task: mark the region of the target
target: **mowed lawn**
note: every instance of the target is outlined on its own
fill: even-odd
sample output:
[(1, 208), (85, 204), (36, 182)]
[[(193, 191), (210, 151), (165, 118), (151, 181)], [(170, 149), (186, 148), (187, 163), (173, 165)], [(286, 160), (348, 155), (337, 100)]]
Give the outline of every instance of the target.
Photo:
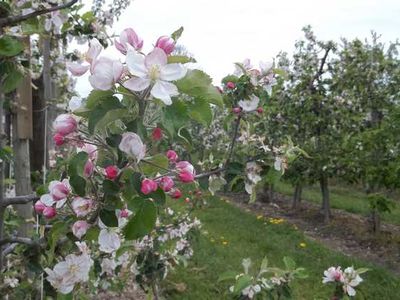
[[(366, 216), (370, 213), (368, 200), (366, 194), (351, 188), (337, 185), (338, 186), (330, 186), (330, 193), (331, 207)], [(319, 204), (321, 203), (321, 193), (318, 186), (308, 186), (303, 188), (302, 201), (304, 200)], [(382, 220), (389, 223), (400, 225), (400, 204), (398, 201), (391, 213), (386, 213), (382, 214)], [(279, 182), (275, 187), (275, 191), (292, 197), (294, 189), (289, 183)]]
[[(251, 257), (254, 266), (259, 267), (262, 258), (267, 255), (271, 266), (283, 267), (282, 257), (287, 256), (292, 257), (298, 265), (307, 269), (309, 277), (292, 283), (295, 299), (328, 299), (333, 287), (322, 285), (322, 275), (324, 270), (330, 266), (340, 265), (343, 267), (352, 266), (356, 268), (367, 267), (371, 269), (368, 273), (361, 275), (365, 280), (360, 286), (365, 298), (359, 292), (356, 299), (368, 299), (379, 300), (400, 299), (400, 279), (382, 268), (374, 266), (367, 262), (345, 256), (329, 249), (318, 243), (307, 239), (303, 234), (287, 223), (277, 224), (271, 224), (268, 220), (259, 218), (249, 212), (243, 211), (229, 203), (216, 197), (211, 197), (207, 207), (195, 211), (194, 215), (201, 219), (203, 233), (193, 242), (194, 254), (187, 267), (180, 266), (168, 276), (167, 293), (167, 299), (180, 299), (207, 300), (232, 299), (227, 292), (229, 283), (217, 283), (220, 274), (230, 270), (237, 271), (238, 274), (242, 272), (241, 262), (243, 258)], [(305, 248), (299, 247), (302, 242), (307, 243)], [(184, 204), (174, 204), (175, 208)], [(176, 291), (182, 289), (184, 283), (184, 292)]]

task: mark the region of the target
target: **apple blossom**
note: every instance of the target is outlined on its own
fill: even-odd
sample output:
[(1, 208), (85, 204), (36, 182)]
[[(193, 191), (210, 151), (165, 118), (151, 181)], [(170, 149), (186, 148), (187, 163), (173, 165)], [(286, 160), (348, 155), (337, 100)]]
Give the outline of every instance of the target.
[(104, 274), (112, 276), (114, 273), (114, 271), (117, 266), (117, 265), (114, 259), (112, 258), (103, 258), (101, 265), (102, 270), (101, 273), (102, 274)]
[(257, 110), (258, 113), (261, 114), (264, 112), (263, 108), (262, 107), (258, 107)]
[(60, 134), (61, 133), (57, 133), (53, 136), (53, 140), (57, 146), (60, 146), (64, 144), (65, 142), (65, 140), (64, 135)]
[(194, 174), (190, 172), (186, 171), (181, 171), (178, 175), (178, 177), (180, 181), (185, 183), (189, 183), (194, 181)]
[(69, 110), (73, 112), (74, 111), (78, 109), (82, 106), (82, 99), (76, 96), (75, 96), (71, 97), (71, 98), (68, 104), (68, 106)]
[(173, 150), (168, 150), (166, 154), (167, 157), (170, 162), (176, 162), (178, 158), (178, 157), (177, 153)]
[(131, 212), (127, 209), (122, 209), (120, 212), (119, 216), (122, 218), (128, 218)]
[(70, 194), (71, 190), (68, 179), (64, 179), (63, 181), (51, 181), (48, 188), (50, 193), (50, 194), (54, 200), (55, 201), (63, 200), (64, 199)]
[(183, 78), (186, 74), (187, 70), (182, 64), (178, 63), (167, 64), (167, 56), (163, 50), (159, 48), (153, 48), (155, 49), (146, 56), (144, 56), (130, 49), (128, 51), (126, 61), (129, 70), (132, 75), (137, 76), (127, 80), (124, 84), (125, 87), (133, 91), (139, 92), (147, 89), (151, 86), (150, 94), (155, 98), (159, 99), (167, 105), (171, 105), (172, 103), (171, 96), (176, 96), (179, 94), (176, 86), (169, 82)]
[(104, 169), (106, 178), (110, 180), (115, 180), (113, 179), (117, 178), (119, 171), (118, 167), (114, 165), (109, 165), (111, 166), (108, 166)]
[(158, 186), (156, 182), (150, 179), (144, 179), (141, 184), (141, 192), (146, 195), (151, 193), (157, 190)]
[(53, 123), (53, 127), (56, 132), (64, 136), (76, 131), (77, 127), (77, 122), (73, 116), (68, 114), (62, 114), (57, 117)]
[(137, 50), (140, 50), (143, 46), (143, 39), (139, 38), (135, 31), (131, 28), (126, 28), (121, 32), (119, 37), (119, 41), (115, 40), (114, 39), (115, 45), (115, 46), (122, 54), (126, 55), (128, 50), (129, 46), (131, 46)]
[(107, 253), (112, 253), (120, 248), (121, 243), (119, 235), (113, 230), (111, 229), (103, 228), (100, 232), (98, 239), (99, 247), (100, 251)]
[(81, 76), (83, 75), (89, 70), (90, 66), (91, 65), (85, 65), (74, 62), (67, 62), (66, 64), (67, 68), (71, 73), (74, 76)]
[(110, 90), (117, 81), (121, 78), (123, 71), (123, 66), (121, 62), (117, 60), (112, 60), (105, 57), (101, 57), (93, 62), (91, 66), (91, 71), (92, 75), (88, 78), (90, 83), (94, 89), (103, 90)]
[(85, 64), (87, 65), (85, 65), (73, 62), (68, 62), (67, 65), (67, 69), (75, 76), (81, 76), (86, 73), (97, 58), (102, 50), (103, 50), (103, 47), (100, 43), (96, 38), (93, 38), (89, 43), (89, 48), (85, 55), (85, 61), (91, 65)]
[(72, 229), (73, 234), (79, 239), (81, 239), (86, 233), (89, 227), (89, 225), (86, 221), (82, 220), (78, 220), (73, 224)]
[(174, 50), (175, 46), (175, 41), (170, 37), (166, 36), (162, 36), (160, 37), (159, 37), (156, 43), (155, 47), (157, 47), (163, 50), (167, 55), (171, 54)]
[(87, 215), (91, 210), (93, 206), (93, 202), (91, 199), (79, 197), (75, 197), (72, 202), (71, 205), (73, 210), (77, 217), (83, 217)]
[(226, 83), (226, 87), (229, 89), (234, 89), (236, 87), (235, 83), (234, 83), (230, 81)]
[(49, 194), (42, 194), (40, 198), (40, 202), (44, 204), (46, 206), (51, 206), (55, 203), (57, 202), (55, 201), (54, 201), (53, 197)]
[(129, 156), (133, 157), (138, 161), (139, 161), (144, 158), (146, 150), (146, 146), (143, 143), (140, 137), (135, 133), (129, 132), (127, 132), (122, 135), (122, 137), (121, 141), (119, 145), (119, 149), (124, 152)]
[(35, 212), (39, 214), (43, 213), (43, 211), (46, 207), (46, 205), (39, 200), (35, 203), (34, 207), (35, 211)]
[(187, 161), (181, 161), (177, 163), (176, 166), (175, 166), (178, 172), (182, 172), (185, 171), (193, 174), (193, 175), (195, 174), (195, 170), (192, 164)]
[(182, 192), (178, 189), (177, 188), (175, 189), (170, 192), (170, 196), (174, 199), (180, 199), (178, 198), (182, 197)]
[(159, 185), (162, 190), (166, 192), (169, 192), (172, 188), (174, 186), (174, 182), (171, 177), (167, 176), (163, 176), (159, 182)]
[(53, 207), (45, 207), (43, 210), (43, 216), (48, 219), (51, 219), (55, 217), (57, 213), (55, 208)]
[(258, 106), (260, 99), (256, 96), (255, 95), (251, 95), (250, 98), (250, 100), (240, 100), (238, 103), (239, 105), (244, 111), (249, 112), (256, 110)]
[(161, 128), (157, 127), (153, 129), (152, 134), (152, 138), (154, 141), (158, 141), (162, 139), (163, 135)]
[(93, 174), (94, 168), (95, 166), (93, 162), (91, 161), (93, 160), (88, 159), (84, 167), (83, 174), (84, 176), (88, 178), (89, 177)]
[(324, 271), (324, 277), (322, 282), (325, 283), (338, 281), (336, 282), (342, 282), (343, 280), (343, 272), (340, 267), (334, 268), (336, 267), (331, 267)]
[(240, 107), (235, 107), (232, 109), (233, 113), (238, 114), (240, 114), (242, 110), (242, 108)]
[(80, 152), (82, 151), (87, 153), (89, 159), (94, 161), (97, 160), (98, 155), (97, 146), (93, 145), (94, 144), (85, 143), (83, 146), (78, 148), (77, 151)]

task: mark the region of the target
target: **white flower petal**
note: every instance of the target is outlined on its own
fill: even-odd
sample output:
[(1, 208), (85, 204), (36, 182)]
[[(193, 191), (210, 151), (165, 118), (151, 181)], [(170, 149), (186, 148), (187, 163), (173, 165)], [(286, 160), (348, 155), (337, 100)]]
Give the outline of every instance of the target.
[(151, 91), (151, 95), (156, 98), (159, 99), (167, 105), (171, 105), (172, 103), (171, 96), (175, 96), (179, 94), (177, 87), (173, 84), (165, 81), (159, 81), (161, 80), (157, 81), (156, 82)]
[(171, 81), (178, 80), (182, 78), (186, 75), (187, 71), (187, 68), (183, 65), (178, 63), (174, 63), (172, 64), (168, 64), (164, 66), (161, 68), (160, 77), (162, 80)]
[(163, 66), (167, 64), (167, 56), (163, 50), (159, 48), (154, 48), (154, 50), (147, 55), (145, 59), (145, 66), (149, 69), (154, 65), (156, 65)]
[(129, 72), (134, 76), (143, 77), (147, 76), (148, 71), (145, 65), (145, 57), (142, 55), (131, 49), (129, 49), (127, 53), (126, 59), (126, 63), (128, 67)]
[(92, 75), (89, 77), (89, 81), (93, 88), (100, 90), (110, 90), (112, 87), (112, 83), (109, 78), (110, 77), (99, 74), (95, 74), (97, 75)]
[(142, 91), (149, 87), (150, 85), (150, 79), (137, 77), (139, 78), (132, 78), (124, 82), (123, 86), (130, 90), (135, 91)]

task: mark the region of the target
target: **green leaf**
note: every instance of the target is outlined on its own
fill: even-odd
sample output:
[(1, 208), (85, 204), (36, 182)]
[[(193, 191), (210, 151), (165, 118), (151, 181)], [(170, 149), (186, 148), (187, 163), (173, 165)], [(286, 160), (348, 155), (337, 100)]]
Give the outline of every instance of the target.
[(267, 270), (268, 268), (268, 258), (266, 257), (264, 257), (261, 263), (260, 270), (260, 272), (263, 272)]
[(147, 199), (143, 199), (142, 203), (137, 211), (133, 217), (131, 217), (127, 224), (124, 228), (124, 232), (125, 238), (129, 240), (136, 239), (140, 238), (151, 232), (152, 229), (154, 228), (157, 216), (157, 212), (155, 204), (151, 201)]
[(118, 227), (118, 219), (115, 213), (115, 210), (110, 210), (102, 209), (99, 215), (102, 222), (108, 227)]
[(193, 119), (206, 126), (210, 125), (213, 117), (211, 108), (208, 102), (200, 98), (194, 100), (194, 103), (192, 103), (188, 104), (188, 108), (189, 114)]
[(287, 270), (295, 270), (296, 266), (296, 264), (294, 260), (292, 258), (285, 256), (283, 259), (285, 266)]
[(22, 52), (24, 48), (23, 44), (17, 39), (13, 37), (6, 35), (4, 35), (4, 36), (0, 38), (0, 56), (4, 56), (9, 57), (15, 56)]
[(367, 272), (371, 269), (365, 268), (360, 268), (355, 271), (359, 274), (362, 274)]
[(103, 181), (103, 190), (105, 194), (109, 195), (113, 195), (118, 194), (119, 190), (120, 190), (119, 185), (115, 182), (107, 179)]
[(87, 230), (87, 231), (84, 238), (87, 241), (97, 241), (100, 231), (101, 230), (97, 227), (92, 227)]
[(236, 283), (234, 287), (234, 289), (233, 293), (236, 294), (240, 294), (243, 289), (247, 287), (251, 284), (252, 280), (251, 276), (245, 274), (239, 278)]
[(95, 108), (99, 103), (104, 101), (106, 99), (112, 98), (114, 92), (110, 90), (106, 91), (98, 90), (92, 90), (88, 96), (86, 100), (86, 108), (91, 109)]
[(50, 250), (47, 252), (48, 256), (48, 263), (51, 264), (53, 260), (54, 256), (54, 252), (58, 242), (61, 236), (65, 236), (68, 230), (68, 223), (67, 223), (63, 221), (59, 221), (59, 222), (54, 223), (50, 230), (49, 235), (49, 246)]
[(190, 151), (192, 150), (192, 138), (190, 132), (184, 127), (180, 127), (178, 131), (178, 138), (180, 139), (187, 150)]
[(218, 277), (218, 281), (216, 282), (219, 282), (235, 279), (235, 278), (237, 274), (236, 272), (232, 271), (227, 271), (223, 273)]
[(180, 28), (175, 31), (171, 34), (171, 38), (176, 42), (181, 36), (183, 32), (184, 28), (181, 26)]
[(4, 62), (0, 62), (0, 72), (1, 88), (4, 93), (8, 93), (11, 92), (17, 88), (23, 78), (23, 73), (15, 62), (7, 61), (2, 61)]
[(193, 58), (182, 55), (171, 55), (173, 56), (168, 56), (168, 63), (182, 63), (182, 64), (191, 62), (195, 63), (197, 61)]
[(153, 156), (148, 158), (140, 162), (140, 166), (144, 174), (148, 176), (152, 176), (159, 172), (163, 172), (164, 170), (168, 168), (169, 164), (168, 158), (163, 154), (157, 154)]
[(68, 170), (70, 175), (76, 175), (83, 176), (84, 168), (85, 165), (88, 159), (88, 155), (86, 152), (82, 151), (72, 156), (69, 162), (68, 166)]
[(161, 206), (165, 204), (166, 200), (166, 196), (164, 191), (160, 188), (157, 189), (157, 190), (145, 196), (154, 200), (156, 204)]
[(86, 180), (82, 177), (78, 175), (74, 174), (76, 175), (70, 175), (70, 179), (69, 182), (72, 188), (74, 193), (80, 196), (84, 197), (86, 194)]
[(189, 117), (188, 114), (186, 103), (182, 101), (176, 100), (169, 106), (164, 107), (163, 112), (162, 118), (162, 122), (163, 128), (165, 128), (170, 136), (174, 137), (177, 130), (184, 126)]

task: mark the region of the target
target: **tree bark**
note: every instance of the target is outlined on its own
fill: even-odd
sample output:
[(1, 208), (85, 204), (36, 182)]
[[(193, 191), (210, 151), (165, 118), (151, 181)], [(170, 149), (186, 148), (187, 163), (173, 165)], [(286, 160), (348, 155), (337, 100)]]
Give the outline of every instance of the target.
[(320, 180), (320, 185), (322, 197), (322, 211), (324, 218), (324, 223), (326, 224), (330, 222), (331, 213), (330, 206), (330, 200), (328, 183), (328, 179), (326, 175), (327, 174), (322, 174)]
[(302, 189), (302, 185), (299, 183), (298, 182), (295, 186), (294, 194), (293, 196), (292, 209), (297, 210), (301, 201)]
[[(4, 164), (5, 164), (3, 160), (0, 160), (0, 240), (3, 239), (4, 225), (4, 216), (5, 208), (2, 204), (2, 203), (4, 199), (4, 191), (3, 189), (4, 185), (3, 181), (4, 175)], [(4, 112), (3, 108), (4, 100), (4, 94), (0, 93), (0, 150), (4, 145), (5, 137), (3, 123)], [(0, 272), (2, 271), (3, 263), (3, 247), (4, 246), (0, 245)]]

